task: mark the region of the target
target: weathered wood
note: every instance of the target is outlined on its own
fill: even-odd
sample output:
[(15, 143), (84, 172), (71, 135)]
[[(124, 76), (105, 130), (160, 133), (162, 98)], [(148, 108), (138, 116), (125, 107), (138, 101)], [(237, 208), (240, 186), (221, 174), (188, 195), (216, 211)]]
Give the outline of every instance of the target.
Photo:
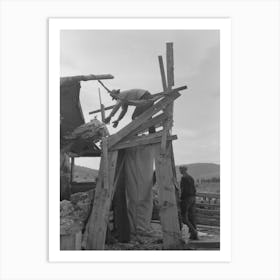
[(70, 184), (74, 183), (73, 182), (74, 171), (75, 161), (75, 157), (71, 157), (70, 160), (71, 158), (71, 162), (70, 177)]
[[(172, 86), (174, 85), (174, 70), (173, 49), (173, 43), (167, 43), (166, 46), (166, 55), (167, 75), (167, 90), (168, 92), (172, 90)], [(165, 110), (164, 110), (168, 117), (168, 119), (165, 123), (164, 126), (164, 132), (162, 137), (161, 148), (161, 154), (167, 153), (166, 152), (166, 148), (167, 142), (166, 142), (168, 134), (172, 127), (173, 123), (173, 112), (174, 102), (171, 103), (171, 104), (167, 106)]]
[[(124, 142), (122, 142), (112, 147), (112, 150), (117, 150), (129, 148), (137, 146), (146, 145), (150, 145), (158, 143), (160, 143), (162, 138), (161, 137), (161, 136), (152, 137), (150, 136), (154, 134), (150, 134), (148, 135), (138, 136), (138, 137), (130, 141)], [(173, 136), (168, 136), (168, 141), (175, 140), (177, 139), (177, 135), (171, 135)]]
[[(107, 110), (113, 109), (115, 105), (110, 105), (112, 106), (104, 107), (105, 112)], [(95, 110), (88, 113), (90, 114), (93, 114), (101, 112), (101, 109), (97, 109), (99, 110)]]
[(205, 203), (197, 202), (196, 205), (197, 208), (208, 209), (220, 209), (220, 205), (218, 204), (213, 204)]
[(201, 197), (214, 198), (218, 198), (218, 199), (220, 198), (220, 194), (218, 193), (207, 193), (197, 192), (196, 195), (197, 197)]
[(167, 141), (169, 130), (168, 124), (169, 122), (167, 119), (164, 124), (164, 126), (161, 142), (161, 154), (165, 154), (166, 152), (166, 147)]
[(60, 235), (60, 250), (81, 250), (81, 245), (82, 233), (80, 229), (78, 232), (76, 232), (66, 235)]
[(210, 216), (215, 215), (213, 216), (218, 215), (216, 216), (220, 215), (220, 210), (206, 209), (196, 208), (196, 212), (199, 214), (200, 213), (204, 215), (208, 215)]
[(126, 136), (127, 137), (122, 140), (124, 141), (129, 140), (130, 137), (134, 137), (136, 135), (140, 133), (142, 133), (147, 132), (150, 127), (154, 127), (157, 128), (163, 125), (163, 123), (167, 118), (167, 116), (163, 113), (161, 113), (161, 114), (154, 117), (145, 122), (136, 129), (130, 134)]
[[(87, 243), (86, 249), (90, 250), (102, 250), (104, 249), (108, 220), (109, 216), (109, 212), (115, 187), (115, 181), (114, 183), (118, 151), (108, 152), (109, 174), (109, 187), (107, 190), (104, 186), (103, 175), (99, 176), (100, 182), (97, 183), (94, 202), (91, 214), (89, 221), (89, 227)], [(101, 168), (103, 166), (103, 162), (102, 164)], [(104, 160), (102, 156), (103, 161)]]
[(64, 85), (63, 86), (77, 82), (84, 81), (95, 80), (112, 79), (114, 78), (114, 76), (110, 74), (105, 74), (95, 75), (91, 74), (89, 75), (81, 75), (77, 76), (61, 77), (60, 80), (60, 86)]
[(156, 153), (156, 157), (155, 161), (157, 181), (159, 185), (159, 195), (160, 217), (163, 234), (163, 245), (164, 249), (169, 249), (176, 248), (180, 243), (180, 233), (178, 212), (175, 194), (175, 187), (172, 179), (173, 177), (171, 158), (171, 152), (170, 145), (167, 146), (167, 151), (164, 155), (160, 154), (160, 145), (157, 146)]
[(102, 139), (102, 155), (104, 164), (103, 168), (104, 169), (99, 172), (102, 172), (104, 185), (104, 189), (109, 189), (109, 171), (108, 154), (108, 146), (107, 139), (108, 138), (104, 137)]
[(127, 136), (131, 133), (141, 125), (148, 120), (155, 114), (166, 107), (169, 104), (181, 95), (178, 93), (173, 93), (175, 94), (170, 94), (168, 95), (146, 111), (130, 123), (115, 134), (109, 137), (108, 145), (109, 149)]
[(104, 124), (105, 120), (105, 112), (104, 108), (105, 108), (103, 104), (102, 105), (101, 95), (100, 88), (98, 88), (99, 97), (100, 107), (101, 115), (101, 119)]
[(173, 44), (172, 42), (168, 42), (167, 44), (166, 42), (166, 55), (167, 73), (167, 84), (169, 89), (171, 89), (172, 86), (174, 86), (174, 65), (173, 48)]
[(161, 78), (163, 89), (164, 92), (168, 91), (167, 90), (167, 86), (165, 73), (163, 61), (162, 56), (158, 56), (160, 70)]

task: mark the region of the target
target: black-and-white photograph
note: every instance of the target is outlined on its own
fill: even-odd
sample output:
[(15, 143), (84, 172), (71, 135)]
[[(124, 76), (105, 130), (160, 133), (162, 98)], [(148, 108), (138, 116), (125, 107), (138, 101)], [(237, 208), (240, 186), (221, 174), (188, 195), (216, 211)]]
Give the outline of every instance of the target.
[(220, 30), (92, 30), (60, 30), (60, 250), (220, 250), (220, 189), (224, 188), (220, 181)]

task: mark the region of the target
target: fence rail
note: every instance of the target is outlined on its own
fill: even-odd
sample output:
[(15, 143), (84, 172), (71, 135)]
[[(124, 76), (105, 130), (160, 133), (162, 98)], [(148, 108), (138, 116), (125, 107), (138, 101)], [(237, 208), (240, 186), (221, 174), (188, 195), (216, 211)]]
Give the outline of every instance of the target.
[(214, 193), (197, 193), (196, 196), (197, 201), (196, 206), (196, 216), (197, 224), (215, 226), (220, 226), (220, 194)]

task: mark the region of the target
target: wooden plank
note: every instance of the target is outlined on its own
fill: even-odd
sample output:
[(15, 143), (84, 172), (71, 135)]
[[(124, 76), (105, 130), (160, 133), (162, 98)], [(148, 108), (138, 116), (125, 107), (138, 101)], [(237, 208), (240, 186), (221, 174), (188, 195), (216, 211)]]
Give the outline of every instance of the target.
[(71, 157), (71, 162), (70, 177), (70, 185), (73, 181), (74, 171), (75, 162), (75, 158), (73, 157)]
[[(109, 172), (109, 189), (105, 189), (103, 182), (98, 182), (95, 193), (95, 197), (91, 215), (89, 219), (89, 227), (87, 243), (86, 248), (89, 250), (104, 250), (105, 240), (110, 208), (113, 194), (115, 187), (115, 181), (114, 183), (116, 166), (118, 151), (108, 152)], [(101, 178), (102, 181), (102, 175)]]
[(170, 94), (165, 97), (134, 120), (115, 134), (109, 137), (108, 145), (109, 149), (130, 134), (134, 132), (135, 128), (136, 129), (145, 122), (149, 120), (152, 116), (158, 112), (163, 109), (181, 95), (178, 93), (173, 93), (175, 94)]
[(136, 129), (133, 131), (134, 132), (130, 134), (122, 141), (129, 140), (130, 137), (137, 135), (137, 134), (147, 132), (150, 127), (154, 127), (157, 128), (163, 125), (164, 120), (166, 120), (167, 116), (163, 113), (161, 113), (161, 114), (154, 117), (145, 122)]
[(167, 73), (167, 84), (169, 89), (171, 89), (172, 86), (174, 86), (174, 65), (173, 48), (173, 44), (172, 42), (168, 42), (167, 44), (166, 42), (166, 55)]
[(60, 235), (60, 250), (64, 251), (65, 250), (72, 250), (70, 251), (77, 250), (81, 250), (81, 245), (82, 233), (80, 229), (78, 232), (76, 232), (66, 235)]
[(104, 137), (102, 139), (102, 155), (104, 163), (103, 169), (99, 172), (102, 172), (104, 185), (104, 189), (109, 189), (109, 173), (108, 156), (108, 146), (107, 139), (108, 138)]
[(105, 121), (105, 108), (103, 104), (102, 103), (101, 97), (100, 88), (98, 88), (99, 97), (100, 107), (101, 115), (101, 119), (104, 124)]
[(167, 119), (164, 124), (164, 126), (161, 142), (161, 154), (163, 154), (163, 156), (166, 152), (166, 147), (167, 141), (169, 130), (169, 122)]
[[(105, 112), (107, 110), (113, 109), (115, 105), (110, 105), (112, 106), (104, 107)], [(88, 113), (90, 114), (93, 114), (101, 112), (101, 109), (97, 109), (99, 110), (95, 110)]]
[(165, 73), (163, 61), (162, 56), (158, 56), (160, 70), (162, 85), (164, 93), (165, 92), (167, 91), (167, 86)]
[[(167, 74), (167, 91), (171, 91), (174, 84), (174, 70), (173, 49), (173, 43), (167, 43), (166, 46), (166, 54)], [(171, 128), (173, 124), (173, 102), (172, 103), (166, 107), (165, 112), (167, 114), (168, 118), (164, 125), (164, 132), (162, 137), (161, 148), (161, 154), (165, 154), (166, 152), (167, 137)]]
[(60, 86), (63, 86), (77, 82), (84, 81), (95, 80), (112, 79), (114, 78), (114, 76), (110, 74), (106, 74), (96, 75), (91, 74), (89, 75), (81, 75), (77, 76), (61, 77), (60, 80)]
[(210, 209), (220, 209), (220, 205), (218, 204), (212, 204), (206, 203), (196, 202), (196, 206), (197, 208)]
[[(112, 150), (117, 150), (129, 148), (137, 146), (146, 145), (150, 145), (158, 143), (160, 143), (162, 138), (160, 137), (156, 137), (152, 138), (148, 137), (153, 134), (149, 134), (151, 135), (138, 136), (137, 139), (135, 139), (131, 141), (126, 142), (122, 142), (112, 147)], [(171, 135), (173, 136), (168, 136), (168, 141), (176, 140), (177, 139), (177, 135)]]
[(193, 240), (189, 240), (189, 241), (188, 245), (192, 248), (198, 250), (219, 250), (220, 248), (220, 242), (218, 241), (207, 241), (197, 240), (199, 241)]
[(218, 215), (220, 214), (220, 210), (206, 209), (204, 209), (196, 208), (197, 213), (199, 213), (209, 215)]
[(196, 195), (197, 197), (201, 197), (214, 198), (218, 198), (218, 199), (220, 198), (220, 194), (218, 193), (207, 193), (197, 192)]
[(178, 212), (175, 194), (175, 187), (173, 181), (173, 176), (171, 158), (171, 153), (170, 145), (167, 146), (167, 152), (164, 156), (160, 154), (160, 144), (156, 148), (156, 157), (155, 161), (157, 181), (159, 186), (159, 196), (160, 218), (162, 227), (163, 235), (163, 249), (169, 249), (176, 248), (180, 243), (180, 233)]

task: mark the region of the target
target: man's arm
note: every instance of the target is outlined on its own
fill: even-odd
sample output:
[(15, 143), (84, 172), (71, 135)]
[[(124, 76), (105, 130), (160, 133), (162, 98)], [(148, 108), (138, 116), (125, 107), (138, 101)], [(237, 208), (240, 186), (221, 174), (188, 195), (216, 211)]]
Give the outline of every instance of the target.
[(122, 110), (117, 120), (113, 122), (114, 125), (113, 126), (114, 128), (118, 126), (119, 121), (124, 117), (127, 111), (128, 107), (129, 106), (125, 104), (123, 105), (122, 106)]
[(119, 109), (121, 107), (122, 103), (121, 101), (117, 101), (116, 105), (114, 107), (109, 115), (105, 120), (105, 123), (109, 123), (111, 119), (116, 113)]

